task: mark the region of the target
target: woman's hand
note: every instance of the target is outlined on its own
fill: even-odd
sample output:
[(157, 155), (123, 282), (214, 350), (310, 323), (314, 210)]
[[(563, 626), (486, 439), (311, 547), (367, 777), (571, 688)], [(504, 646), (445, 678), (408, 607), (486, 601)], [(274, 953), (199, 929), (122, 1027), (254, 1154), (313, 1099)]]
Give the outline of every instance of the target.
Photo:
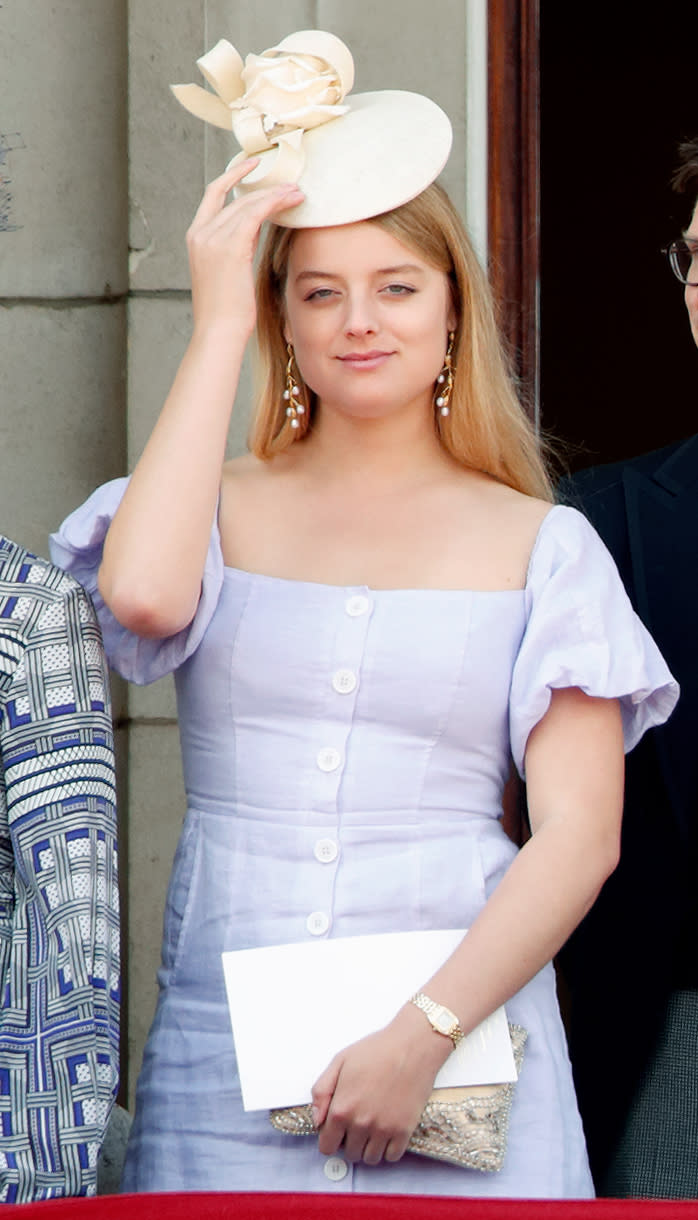
[(383, 1160), (394, 1163), (402, 1157), (432, 1089), (435, 1076), (453, 1048), (449, 1039), (434, 1032), (416, 1008), (408, 1003), (385, 1029), (365, 1037), (339, 1053), (317, 1080), (312, 1090), (314, 1119), (319, 1131), (319, 1150), (327, 1156), (341, 1150), (348, 1160), (374, 1165)]
[(277, 213), (302, 202), (304, 193), (294, 184), (260, 189), (226, 203), (227, 194), (257, 165), (258, 158), (250, 158), (234, 166), (209, 184), (187, 234), (187, 240), (191, 277), (195, 333), (214, 325), (228, 326), (236, 333), (249, 337), (255, 325), (255, 307), (253, 261), (262, 224)]

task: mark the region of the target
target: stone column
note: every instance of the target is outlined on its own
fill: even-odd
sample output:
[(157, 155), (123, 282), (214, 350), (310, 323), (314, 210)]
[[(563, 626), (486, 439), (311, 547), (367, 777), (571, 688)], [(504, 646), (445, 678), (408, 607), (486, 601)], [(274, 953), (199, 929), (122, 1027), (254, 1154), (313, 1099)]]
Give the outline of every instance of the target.
[(0, 482), (0, 529), (44, 555), (48, 533), (99, 481), (122, 473), (124, 460), (126, 241), (126, 0), (64, 0), (59, 6), (49, 0), (15, 1), (0, 7), (0, 307), (2, 311), (2, 478)]
[[(125, 473), (126, 451), (127, 131), (127, 41), (126, 0), (30, 0), (11, 0), (0, 5), (0, 433), (2, 472), (0, 479), (0, 530), (42, 556), (48, 554), (48, 533), (101, 482)], [(113, 689), (120, 772), (126, 765), (124, 685), (115, 681)], [(126, 874), (126, 801), (120, 803), (122, 883)]]

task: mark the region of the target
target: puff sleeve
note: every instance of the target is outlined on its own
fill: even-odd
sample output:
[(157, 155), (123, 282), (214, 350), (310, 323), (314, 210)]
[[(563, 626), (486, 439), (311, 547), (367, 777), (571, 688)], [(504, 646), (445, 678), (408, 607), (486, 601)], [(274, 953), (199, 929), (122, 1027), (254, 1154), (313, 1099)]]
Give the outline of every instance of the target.
[(510, 697), (510, 736), (513, 757), (520, 775), (524, 775), (526, 746), (529, 733), (547, 712), (554, 689), (577, 687), (590, 696), (620, 699), (626, 752), (633, 748), (647, 729), (662, 723), (670, 716), (680, 691), (653, 639), (634, 612), (611, 555), (587, 519), (576, 509), (558, 506), (551, 509), (543, 523), (531, 557), (526, 588), (526, 627), (513, 670)]
[(128, 483), (128, 479), (120, 478), (102, 485), (79, 507), (65, 519), (58, 531), (50, 536), (50, 554), (54, 563), (70, 573), (90, 593), (101, 627), (105, 650), (111, 667), (128, 680), (137, 684), (150, 683), (173, 671), (196, 650), (216, 608), (222, 584), (224, 567), (217, 524), (214, 522), (202, 580), (202, 590), (196, 613), (190, 624), (177, 634), (162, 640), (137, 636), (123, 627), (105, 604), (98, 589), (97, 580), (105, 536)]

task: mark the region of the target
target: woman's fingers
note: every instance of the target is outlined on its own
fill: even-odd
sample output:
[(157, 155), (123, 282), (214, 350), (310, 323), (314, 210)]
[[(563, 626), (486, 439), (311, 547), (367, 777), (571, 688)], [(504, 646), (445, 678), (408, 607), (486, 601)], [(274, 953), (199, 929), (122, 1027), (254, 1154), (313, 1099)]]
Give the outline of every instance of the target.
[[(355, 1163), (363, 1160), (368, 1164), (377, 1164), (382, 1158), (382, 1153), (386, 1142), (385, 1138), (372, 1132), (366, 1128), (353, 1124), (346, 1134), (342, 1146), (341, 1151), (348, 1161)], [(369, 1147), (373, 1149), (374, 1160), (367, 1160), (367, 1151)]]
[(336, 1085), (342, 1061), (336, 1056), (317, 1080), (312, 1089), (312, 1110), (313, 1118), (316, 1128), (320, 1128), (325, 1121)]
[(361, 1159), (366, 1165), (378, 1165), (385, 1156), (385, 1141), (372, 1138), (366, 1144)]
[(388, 1143), (383, 1153), (383, 1157), (386, 1162), (394, 1163), (400, 1160), (407, 1150), (409, 1142), (409, 1138), (399, 1138), (394, 1137)]
[(274, 214), (296, 205), (303, 201), (304, 195), (294, 183), (257, 190), (230, 201), (200, 232), (211, 236), (241, 234), (251, 238), (255, 244), (264, 220), (273, 219)]
[(394, 1163), (400, 1160), (406, 1151), (409, 1141), (408, 1139), (395, 1137), (388, 1139), (386, 1137), (373, 1135), (366, 1143), (361, 1158), (366, 1165), (377, 1165), (383, 1160), (390, 1163)]
[[(330, 1114), (323, 1123), (319, 1124), (318, 1146), (319, 1150), (323, 1155), (330, 1156), (338, 1152), (344, 1143), (347, 1131), (345, 1122), (339, 1120), (337, 1116)], [(344, 1151), (348, 1159), (352, 1159), (345, 1147)], [(366, 1138), (364, 1135), (364, 1144)]]
[(422, 1024), (415, 1028), (411, 1012), (407, 1011), (407, 1021), (400, 1013), (387, 1028), (370, 1035), (344, 1049), (317, 1080), (312, 1091), (320, 1152), (327, 1156), (339, 1152), (349, 1160), (374, 1165), (382, 1160), (396, 1162), (403, 1156), (432, 1087), (442, 1050), (438, 1047), (433, 1062), (431, 1041), (424, 1042)]
[(367, 1164), (377, 1164), (390, 1153), (390, 1159), (399, 1160), (406, 1148), (410, 1133), (399, 1133), (389, 1124), (387, 1128), (376, 1120), (373, 1098), (367, 1103), (353, 1097), (355, 1090), (350, 1084), (347, 1092), (340, 1088), (345, 1097), (340, 1101), (338, 1090), (346, 1060), (346, 1052), (342, 1052), (330, 1064), (315, 1083), (312, 1090), (313, 1118), (319, 1130), (318, 1145), (321, 1154), (329, 1156), (339, 1152), (352, 1162), (363, 1161)]
[(258, 158), (252, 158), (211, 182), (207, 188), (189, 229), (188, 238), (207, 231), (215, 231), (221, 227), (236, 226), (241, 222), (247, 222), (258, 229), (265, 220), (277, 212), (302, 202), (304, 196), (297, 184), (289, 183), (268, 187), (261, 186), (226, 203), (229, 193), (238, 183), (257, 163)]
[(224, 204), (225, 193), (217, 189), (215, 196), (218, 203), (218, 210), (209, 212), (208, 202), (202, 214), (201, 207), (186, 236), (190, 259), (197, 260), (201, 252), (213, 251), (216, 261), (221, 255), (248, 263), (252, 261), (264, 220), (273, 218), (274, 214), (300, 203), (305, 197), (295, 184), (287, 184), (282, 186), (258, 190)]
[(209, 183), (206, 188), (200, 204), (192, 222), (192, 226), (206, 223), (218, 215), (225, 203), (228, 194), (259, 162), (259, 157), (250, 157), (234, 166), (230, 166), (227, 170)]
[(377, 1165), (383, 1160), (396, 1163), (405, 1153), (409, 1140), (409, 1133), (397, 1133), (383, 1129), (373, 1121), (366, 1120), (362, 1122), (353, 1117), (352, 1121), (331, 1112), (319, 1134), (318, 1145), (320, 1152), (326, 1155), (333, 1155), (339, 1152), (351, 1162), (363, 1162), (370, 1165)]
[(248, 161), (213, 182), (207, 191), (187, 235), (195, 326), (199, 331), (210, 323), (224, 323), (250, 333), (255, 321), (253, 261), (263, 223), (280, 211), (301, 202), (304, 196), (295, 184), (256, 190), (226, 203), (228, 191), (253, 163)]

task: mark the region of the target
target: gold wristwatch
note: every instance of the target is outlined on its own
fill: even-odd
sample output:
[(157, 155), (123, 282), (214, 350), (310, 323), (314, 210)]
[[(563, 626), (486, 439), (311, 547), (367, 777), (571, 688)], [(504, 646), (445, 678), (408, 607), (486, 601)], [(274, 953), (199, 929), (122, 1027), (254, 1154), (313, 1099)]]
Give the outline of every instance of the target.
[(411, 1002), (423, 1012), (436, 1032), (450, 1038), (455, 1048), (465, 1035), (460, 1026), (457, 1016), (446, 1006), (437, 1003), (420, 991), (411, 998)]

